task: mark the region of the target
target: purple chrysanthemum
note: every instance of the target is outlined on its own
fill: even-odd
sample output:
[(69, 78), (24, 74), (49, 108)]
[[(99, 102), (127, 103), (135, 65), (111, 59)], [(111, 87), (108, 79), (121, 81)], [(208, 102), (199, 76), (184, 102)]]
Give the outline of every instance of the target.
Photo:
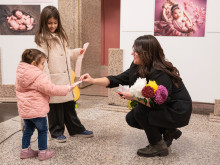
[(168, 92), (166, 88), (162, 85), (159, 85), (157, 90), (155, 92), (155, 97), (154, 102), (157, 104), (163, 104), (166, 100), (168, 96)]

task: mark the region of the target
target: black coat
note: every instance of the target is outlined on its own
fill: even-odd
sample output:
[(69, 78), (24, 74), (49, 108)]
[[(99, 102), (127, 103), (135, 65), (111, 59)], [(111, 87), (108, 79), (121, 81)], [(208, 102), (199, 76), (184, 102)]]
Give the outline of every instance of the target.
[[(156, 104), (152, 107), (150, 108), (146, 106), (144, 106), (149, 112), (148, 116), (148, 120), (150, 124), (155, 126), (169, 128), (173, 128), (182, 127), (188, 124), (192, 111), (192, 101), (190, 96), (185, 86), (182, 81), (179, 83), (179, 87), (178, 88), (173, 84), (171, 79), (169, 75), (166, 73), (162, 71), (158, 70), (152, 70), (149, 76), (145, 78), (148, 80), (147, 81), (151, 80), (156, 82), (158, 85), (162, 85), (166, 87), (168, 91), (168, 96), (167, 101), (163, 104)], [(122, 73), (116, 76), (110, 76), (106, 77), (110, 80), (110, 83), (108, 87), (111, 88), (119, 86), (119, 84), (132, 86), (134, 84), (138, 77), (140, 77), (137, 73), (137, 65), (136, 65), (132, 63), (129, 69)]]

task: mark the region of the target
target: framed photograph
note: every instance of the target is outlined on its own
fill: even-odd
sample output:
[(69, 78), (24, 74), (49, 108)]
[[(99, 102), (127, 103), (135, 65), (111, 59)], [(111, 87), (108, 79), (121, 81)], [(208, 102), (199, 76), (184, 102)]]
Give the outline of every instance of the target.
[(155, 0), (155, 12), (154, 31), (154, 35), (157, 36), (185, 36), (204, 37), (205, 33), (206, 12), (206, 8), (207, 0)]
[(39, 23), (40, 9), (40, 5), (0, 5), (0, 35), (33, 35), (35, 34)]

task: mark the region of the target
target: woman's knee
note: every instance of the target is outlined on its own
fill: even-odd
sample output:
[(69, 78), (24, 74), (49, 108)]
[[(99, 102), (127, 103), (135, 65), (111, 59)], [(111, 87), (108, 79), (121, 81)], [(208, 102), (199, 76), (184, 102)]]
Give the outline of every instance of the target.
[(132, 126), (133, 124), (131, 123), (134, 123), (135, 118), (134, 120), (133, 110), (128, 113), (127, 114), (125, 118), (126, 121), (128, 125)]
[(133, 114), (135, 119), (138, 120), (143, 120), (147, 119), (148, 113), (148, 109), (145, 108), (148, 108), (143, 105), (139, 105), (135, 107), (134, 110)]
[(131, 126), (131, 119), (129, 115), (127, 114), (125, 118), (125, 119), (127, 123), (127, 124)]
[(138, 123), (134, 117), (133, 112), (129, 112), (126, 116), (125, 118), (128, 125), (135, 128), (142, 129), (142, 128)]

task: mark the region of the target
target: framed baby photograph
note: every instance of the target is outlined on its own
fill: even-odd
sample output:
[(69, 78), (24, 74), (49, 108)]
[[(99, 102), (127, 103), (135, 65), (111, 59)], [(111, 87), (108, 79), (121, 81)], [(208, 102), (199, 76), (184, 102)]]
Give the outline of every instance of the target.
[(188, 36), (195, 37), (204, 37), (205, 33), (206, 14), (206, 10), (207, 0), (155, 0), (155, 12), (154, 31), (154, 35), (157, 36), (183, 36), (190, 37)]
[(0, 35), (35, 35), (39, 23), (40, 9), (40, 5), (0, 5)]

